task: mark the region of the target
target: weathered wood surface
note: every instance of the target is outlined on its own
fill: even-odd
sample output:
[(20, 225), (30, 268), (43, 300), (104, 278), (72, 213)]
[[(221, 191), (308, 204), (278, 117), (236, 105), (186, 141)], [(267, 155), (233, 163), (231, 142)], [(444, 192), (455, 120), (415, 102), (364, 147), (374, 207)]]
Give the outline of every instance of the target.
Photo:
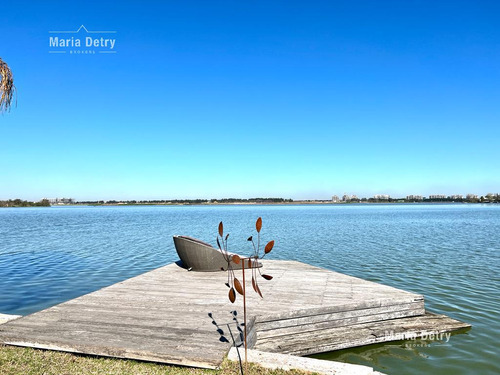
[[(236, 339), (238, 334), (232, 310), (236, 310), (238, 323), (243, 323), (242, 298), (238, 294), (236, 303), (232, 306), (227, 297), (226, 274), (222, 272), (209, 273), (189, 272), (174, 263), (22, 318), (0, 325), (0, 342), (8, 344), (124, 358), (137, 359), (200, 367), (214, 368), (218, 366), (232, 344), (223, 341), (217, 329), (222, 329), (227, 340), (232, 341), (227, 324), (231, 324), (231, 329)], [(318, 353), (328, 347), (328, 336), (322, 335), (324, 339), (316, 345), (314, 336), (319, 332), (372, 323), (372, 330), (383, 320), (420, 315), (424, 313), (424, 301), (423, 296), (293, 261), (264, 261), (264, 271), (274, 277), (272, 281), (259, 280), (264, 299), (253, 292), (250, 279), (247, 286), (247, 303), (249, 315), (255, 319), (250, 335), (257, 345), (275, 346), (286, 337), (295, 336), (306, 339), (310, 333), (310, 343), (306, 351)], [(343, 347), (355, 346), (347, 336), (342, 342)], [(333, 338), (335, 344), (342, 338)]]
[(3, 324), (8, 322), (9, 321), (17, 319), (21, 317), (20, 315), (16, 315), (2, 314), (0, 312), (0, 324)]
[(306, 355), (343, 349), (356, 346), (361, 346), (390, 341), (420, 337), (463, 329), (469, 329), (470, 325), (450, 318), (444, 315), (428, 313), (422, 316), (407, 317), (374, 322), (356, 324), (348, 326), (336, 327), (328, 329), (313, 330), (292, 335), (259, 338), (254, 348), (263, 351), (299, 355)]
[[(386, 309), (381, 313), (368, 313), (372, 309), (354, 310), (352, 311), (353, 315), (346, 318), (339, 318), (331, 314), (327, 314), (324, 316), (331, 317), (330, 320), (326, 320), (319, 322), (313, 322), (305, 323), (302, 321), (296, 325), (288, 325), (283, 327), (263, 329), (261, 324), (257, 324), (258, 338), (261, 339), (268, 337), (274, 337), (300, 334), (306, 332), (322, 330), (330, 328), (339, 327), (350, 326), (363, 323), (383, 321), (387, 320), (412, 316), (417, 316), (426, 313), (420, 307), (416, 309), (404, 309), (392, 311), (387, 311)], [(367, 315), (358, 315), (362, 312)]]

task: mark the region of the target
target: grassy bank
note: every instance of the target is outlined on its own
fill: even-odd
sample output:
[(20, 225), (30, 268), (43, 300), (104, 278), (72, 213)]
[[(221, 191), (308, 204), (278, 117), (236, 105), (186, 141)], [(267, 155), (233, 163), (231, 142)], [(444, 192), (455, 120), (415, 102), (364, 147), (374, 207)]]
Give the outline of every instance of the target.
[[(0, 345), (0, 374), (5, 375), (61, 375), (95, 375), (99, 374), (114, 375), (191, 375), (207, 374), (228, 375), (239, 374), (239, 363), (224, 360), (220, 370), (206, 370), (172, 366), (129, 360), (124, 360), (77, 355), (66, 353)], [(296, 371), (268, 370), (255, 365), (249, 364), (249, 370), (247, 375), (305, 375), (305, 372)]]

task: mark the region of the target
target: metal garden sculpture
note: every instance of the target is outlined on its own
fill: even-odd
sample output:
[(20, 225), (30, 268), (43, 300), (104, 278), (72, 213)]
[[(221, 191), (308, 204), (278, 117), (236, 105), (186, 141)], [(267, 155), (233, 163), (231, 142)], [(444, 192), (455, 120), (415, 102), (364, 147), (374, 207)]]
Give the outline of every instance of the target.
[[(226, 285), (229, 289), (228, 297), (232, 304), (235, 300), (238, 292), (243, 297), (244, 329), (245, 365), (247, 362), (247, 328), (246, 305), (246, 289), (245, 270), (250, 268), (252, 276), (252, 286), (255, 292), (263, 299), (263, 296), (258, 283), (258, 275), (266, 280), (270, 280), (274, 277), (261, 273), (258, 260), (263, 258), (274, 248), (274, 240), (268, 242), (261, 253), (261, 241), (260, 234), (262, 226), (262, 218), (260, 217), (256, 220), (257, 241), (257, 245), (251, 235), (247, 240), (252, 243), (253, 251), (252, 255), (245, 257), (241, 257), (236, 254), (229, 254), (227, 245), (229, 234), (224, 235), (222, 222), (219, 223), (218, 229), (217, 244), (223, 255), (228, 265), (227, 267), (228, 279)], [(233, 263), (237, 265), (241, 264), (242, 276), (242, 282), (239, 281), (235, 274)]]

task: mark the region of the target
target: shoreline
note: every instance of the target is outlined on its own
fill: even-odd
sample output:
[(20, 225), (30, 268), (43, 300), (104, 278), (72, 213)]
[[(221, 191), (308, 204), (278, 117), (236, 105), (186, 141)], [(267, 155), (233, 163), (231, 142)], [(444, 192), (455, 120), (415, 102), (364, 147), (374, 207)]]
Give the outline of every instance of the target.
[(87, 203), (67, 204), (61, 204), (46, 206), (0, 206), (0, 208), (29, 208), (64, 207), (77, 207), (81, 206), (88, 207), (107, 207), (130, 206), (279, 206), (322, 205), (334, 205), (338, 206), (353, 205), (451, 205), (466, 204), (477, 205), (475, 204), (494, 205), (499, 204), (500, 202), (454, 202), (439, 201), (421, 202), (403, 202), (399, 201), (389, 202), (342, 202), (320, 201), (294, 201), (292, 202), (229, 202), (185, 203), (178, 203), (174, 202), (162, 203), (106, 203), (98, 204)]
[(296, 201), (292, 202), (236, 202), (232, 203), (228, 202), (220, 203), (147, 203), (124, 203), (84, 204), (62, 205), (54, 205), (54, 207), (61, 206), (239, 206), (237, 205), (244, 206), (260, 205), (264, 206), (269, 205), (340, 205), (338, 206), (347, 205), (384, 205), (409, 204), (414, 205), (437, 204), (496, 204), (499, 202), (342, 202), (320, 201)]

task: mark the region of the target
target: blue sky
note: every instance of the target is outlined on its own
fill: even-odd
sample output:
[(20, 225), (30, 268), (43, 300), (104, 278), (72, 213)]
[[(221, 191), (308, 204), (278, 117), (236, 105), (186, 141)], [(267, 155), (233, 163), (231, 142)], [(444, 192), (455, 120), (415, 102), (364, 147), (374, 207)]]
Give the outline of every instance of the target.
[[(70, 196), (78, 200), (207, 198), (273, 196), (298, 199), (325, 199), (346, 193), (368, 196), (375, 194), (481, 194), (500, 191), (499, 143), (500, 105), (500, 6), (495, 1), (379, 1), (232, 1), (38, 2), (8, 1), (0, 15), (0, 56), (13, 68), (17, 90), (17, 107), (0, 117), (0, 199), (19, 198), (37, 201), (43, 197)], [(115, 30), (116, 54), (73, 55), (49, 53), (49, 30), (77, 30), (82, 23), (89, 30)]]

